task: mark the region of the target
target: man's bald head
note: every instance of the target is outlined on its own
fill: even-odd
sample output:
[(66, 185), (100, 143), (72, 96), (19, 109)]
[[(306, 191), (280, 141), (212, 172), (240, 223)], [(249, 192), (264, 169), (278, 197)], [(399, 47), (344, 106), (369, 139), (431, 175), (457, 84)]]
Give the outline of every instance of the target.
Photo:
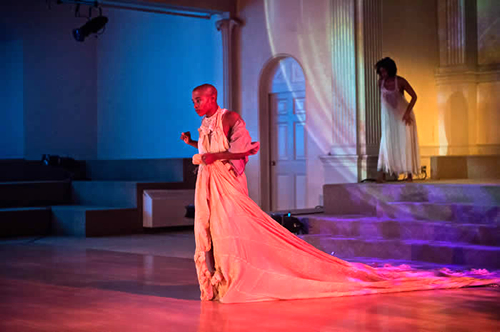
[(219, 107), (217, 103), (217, 89), (213, 85), (207, 84), (203, 84), (193, 89), (192, 95), (192, 99), (194, 107), (196, 111), (199, 116), (211, 116), (217, 111)]
[(217, 99), (217, 90), (213, 85), (209, 84), (203, 84), (193, 89), (193, 92), (197, 91), (198, 92), (203, 94), (204, 95), (215, 96)]

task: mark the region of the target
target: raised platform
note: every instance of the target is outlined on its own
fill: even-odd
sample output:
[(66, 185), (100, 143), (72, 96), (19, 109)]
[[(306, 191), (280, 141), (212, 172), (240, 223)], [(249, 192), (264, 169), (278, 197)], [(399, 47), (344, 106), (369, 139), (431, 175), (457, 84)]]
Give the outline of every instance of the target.
[(480, 182), (476, 182), (468, 183), (463, 181), (458, 183), (452, 182), (443, 183), (439, 182), (427, 182), (406, 183), (368, 184), (339, 184), (325, 185), (323, 189), (324, 193), (324, 210), (325, 214), (341, 215), (358, 214), (377, 216), (377, 208), (380, 204), (385, 202), (418, 203), (430, 203), (434, 204), (441, 203), (451, 204), (462, 203), (470, 203), (476, 206), (500, 206), (500, 183)]
[(496, 155), (468, 155), (464, 156), (435, 156), (431, 157), (431, 178), (435, 180), (448, 179), (482, 179), (486, 178), (495, 179), (500, 179), (500, 156)]

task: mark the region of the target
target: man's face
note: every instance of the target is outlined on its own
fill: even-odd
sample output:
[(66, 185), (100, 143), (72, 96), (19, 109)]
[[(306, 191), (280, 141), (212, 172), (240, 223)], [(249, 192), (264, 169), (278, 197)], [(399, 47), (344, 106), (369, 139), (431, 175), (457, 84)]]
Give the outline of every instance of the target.
[(198, 90), (194, 90), (192, 94), (192, 99), (195, 110), (199, 116), (205, 116), (209, 110), (210, 111), (214, 106), (215, 102), (215, 96), (209, 94), (203, 91)]

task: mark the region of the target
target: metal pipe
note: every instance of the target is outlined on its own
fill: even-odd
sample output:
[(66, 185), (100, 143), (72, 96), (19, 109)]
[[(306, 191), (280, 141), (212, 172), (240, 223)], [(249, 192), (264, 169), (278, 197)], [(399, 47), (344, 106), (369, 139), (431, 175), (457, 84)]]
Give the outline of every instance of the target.
[(171, 15), (188, 17), (205, 19), (209, 19), (215, 14), (222, 14), (222, 12), (207, 12), (201, 11), (197, 12), (194, 10), (184, 10), (169, 8), (161, 8), (161, 6), (153, 6), (140, 4), (136, 4), (128, 2), (125, 3), (117, 1), (109, 1), (101, 0), (97, 1), (89, 0), (57, 0), (58, 4), (64, 3), (73, 4), (78, 4), (92, 6), (97, 6), (120, 9), (135, 10), (144, 12), (164, 14)]

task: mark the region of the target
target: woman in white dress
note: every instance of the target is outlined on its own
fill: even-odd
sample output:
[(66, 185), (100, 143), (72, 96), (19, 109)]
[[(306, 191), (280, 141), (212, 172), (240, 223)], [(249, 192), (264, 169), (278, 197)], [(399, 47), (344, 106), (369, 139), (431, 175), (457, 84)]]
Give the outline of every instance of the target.
[[(420, 174), (420, 158), (418, 138), (415, 116), (413, 109), (417, 99), (417, 95), (407, 80), (402, 77), (396, 75), (397, 69), (395, 62), (390, 58), (386, 57), (377, 62), (375, 67), (379, 76), (379, 86), (381, 93), (381, 127), (382, 135), (380, 145), (378, 164), (378, 169), (379, 173), (378, 182), (385, 182), (385, 173), (397, 175), (407, 174), (407, 180), (412, 182), (413, 174)], [(404, 92), (406, 91), (411, 98), (410, 103), (405, 99)]]

